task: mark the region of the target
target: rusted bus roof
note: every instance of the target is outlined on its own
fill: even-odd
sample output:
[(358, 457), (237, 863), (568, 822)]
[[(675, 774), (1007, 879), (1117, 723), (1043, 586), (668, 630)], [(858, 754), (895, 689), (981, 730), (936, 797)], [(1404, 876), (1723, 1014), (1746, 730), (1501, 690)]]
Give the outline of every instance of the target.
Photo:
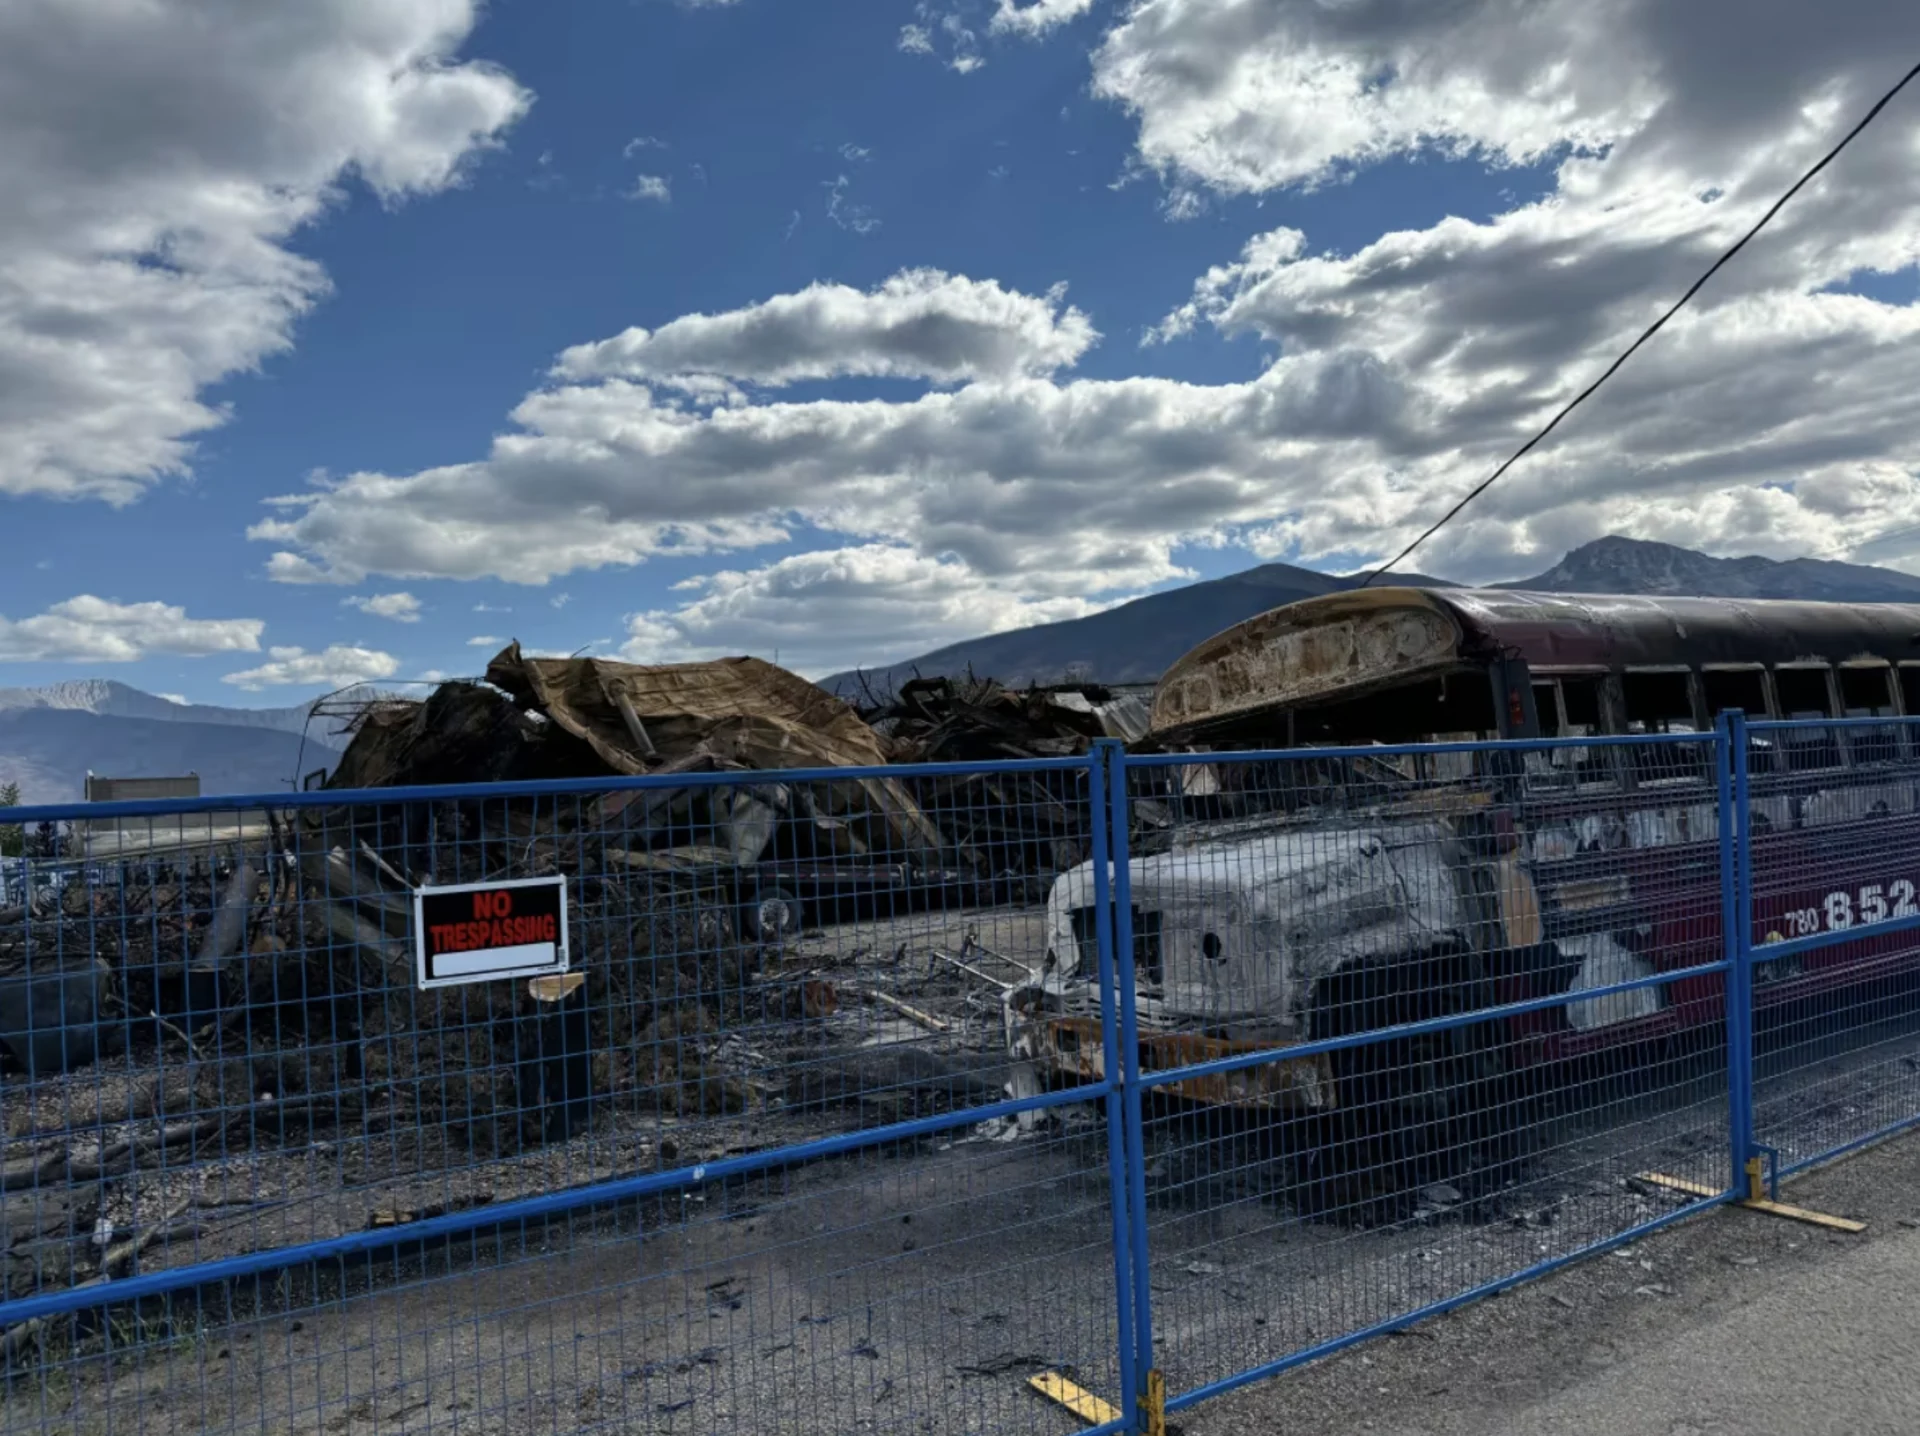
[(1920, 660), (1920, 604), (1856, 603), (1620, 595), (1570, 595), (1499, 590), (1451, 590), (1430, 595), (1450, 607), (1477, 646), (1521, 656), (1534, 668), (1582, 666), (1611, 668), (1722, 664), (1842, 663), (1861, 660)]
[(1861, 661), (1920, 660), (1920, 604), (1865, 604), (1386, 587), (1354, 590), (1308, 599), (1260, 614), (1203, 642), (1177, 661), (1156, 688), (1151, 717), (1154, 735), (1181, 733), (1270, 709), (1283, 709), (1445, 673), (1503, 654), (1523, 658), (1535, 670)]

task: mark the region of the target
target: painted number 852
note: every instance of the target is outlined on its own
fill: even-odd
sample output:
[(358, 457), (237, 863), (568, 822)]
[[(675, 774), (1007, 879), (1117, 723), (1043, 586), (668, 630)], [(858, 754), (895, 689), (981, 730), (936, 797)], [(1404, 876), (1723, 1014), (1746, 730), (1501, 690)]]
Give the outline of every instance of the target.
[(1792, 936), (1805, 936), (1823, 930), (1843, 930), (1859, 924), (1868, 924), (1920, 914), (1915, 902), (1915, 884), (1901, 878), (1883, 886), (1879, 884), (1864, 885), (1855, 893), (1842, 890), (1828, 893), (1820, 906), (1790, 911), (1784, 916)]

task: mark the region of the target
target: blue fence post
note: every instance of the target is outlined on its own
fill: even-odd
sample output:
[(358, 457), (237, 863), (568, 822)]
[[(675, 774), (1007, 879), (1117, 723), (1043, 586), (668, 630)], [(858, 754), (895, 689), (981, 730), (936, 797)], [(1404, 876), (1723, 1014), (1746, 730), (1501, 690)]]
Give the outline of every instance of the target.
[(1145, 1180), (1145, 1166), (1134, 941), (1131, 903), (1129, 762), (1124, 746), (1115, 740), (1103, 740), (1108, 763), (1113, 889), (1112, 913), (1116, 983), (1120, 1012), (1120, 1074), (1130, 1197), (1129, 1228), (1134, 1296), (1135, 1373), (1137, 1383), (1129, 1405), (1129, 1430), (1139, 1430), (1154, 1364)]
[(1119, 1404), (1129, 1415), (1129, 1430), (1137, 1385), (1130, 1209), (1132, 1158), (1120, 1075), (1124, 1070), (1118, 1024), (1110, 832), (1112, 819), (1109, 787), (1112, 758), (1118, 742), (1097, 742), (1090, 756), (1088, 774), (1096, 936), (1100, 991), (1110, 1194), (1116, 1302), (1116, 1338), (1121, 1398)]
[(1734, 709), (1723, 712), (1716, 721), (1723, 760), (1718, 765), (1718, 783), (1723, 940), (1727, 969), (1724, 983), (1728, 1081), (1730, 1174), (1731, 1189), (1739, 1196), (1749, 1195), (1749, 1161), (1756, 1155), (1755, 1124), (1751, 942), (1751, 831), (1748, 776), (1749, 742), (1744, 712)]

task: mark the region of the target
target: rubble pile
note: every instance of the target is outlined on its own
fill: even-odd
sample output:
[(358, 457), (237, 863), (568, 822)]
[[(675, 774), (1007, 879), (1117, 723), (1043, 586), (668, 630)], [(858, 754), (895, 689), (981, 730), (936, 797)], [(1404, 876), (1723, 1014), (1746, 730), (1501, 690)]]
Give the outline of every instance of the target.
[[(554, 1044), (587, 1054), (591, 1093), (687, 1116), (741, 1110), (753, 1096), (736, 1071), (707, 1060), (738, 1032), (817, 1015), (831, 988), (787, 984), (768, 954), (801, 920), (892, 915), (925, 907), (1042, 900), (1053, 878), (1091, 853), (1084, 773), (1050, 771), (881, 776), (888, 765), (1071, 756), (1101, 737), (1137, 738), (1147, 717), (1140, 699), (1087, 684), (1013, 691), (985, 679), (918, 679), (864, 712), (781, 668), (753, 659), (647, 667), (596, 660), (529, 658), (512, 644), (492, 660), (484, 682), (444, 683), (422, 702), (382, 701), (364, 711), (327, 789), (410, 789), (383, 804), (310, 802), (270, 817), (270, 835), (145, 862), (146, 881), (128, 882), (129, 863), (0, 915), (0, 1051), (28, 1074), (84, 1067), (112, 1045), (193, 1044), (199, 1101), (233, 1114), (275, 1103), (285, 1126), (309, 1092), (317, 1119), (439, 1126), (473, 1150), (511, 1150), (565, 1134), (569, 1101), (551, 1101)], [(571, 967), (585, 982), (556, 995), (517, 981), (418, 991), (411, 940), (413, 889), (566, 873)], [(475, 793), (471, 785), (579, 780), (575, 792)], [(686, 777), (646, 788), (594, 786), (608, 776)], [(781, 780), (716, 782), (700, 775), (778, 772)], [(417, 791), (468, 784), (457, 796)]]
[(1096, 738), (1115, 738), (1131, 742), (1146, 735), (1149, 715), (1147, 705), (1138, 697), (1088, 683), (1011, 690), (988, 678), (919, 678), (902, 685), (892, 699), (861, 706), (860, 717), (888, 743), (891, 761), (953, 763), (1074, 756), (1086, 753)]
[(250, 989), (269, 993), (280, 983), (319, 993), (330, 987), (318, 972), (301, 971), (312, 958), (301, 938), (301, 894), (290, 870), (257, 852), (210, 862), (203, 854), (95, 870), (92, 880), (35, 888), (26, 902), (0, 911), (0, 1048), (9, 1064), (31, 1076), (78, 1066), (125, 1044), (131, 1026), (157, 1012), (183, 1014), (188, 1021), (241, 1000)]
[[(791, 1004), (756, 974), (763, 931), (759, 903), (784, 870), (840, 864), (848, 884), (876, 886), (883, 870), (938, 871), (948, 845), (903, 785), (883, 778), (814, 781), (671, 785), (530, 796), (430, 796), (302, 810), (298, 820), (298, 863), (330, 944), (354, 951), (372, 971), (410, 969), (408, 899), (412, 887), (567, 874), (571, 967), (585, 975), (578, 1046), (592, 1052), (595, 1095), (631, 1095), (681, 1114), (737, 1110), (749, 1096), (740, 1082), (705, 1063), (706, 1033), (732, 1029)], [(347, 789), (884, 766), (884, 744), (848, 705), (788, 672), (755, 659), (647, 667), (596, 660), (528, 658), (513, 644), (490, 663), (484, 683), (445, 683), (423, 702), (382, 704), (366, 711), (328, 788)], [(364, 984), (374, 996), (361, 1016), (369, 1079), (403, 1084), (419, 1120), (463, 1125), (483, 1147), (552, 1137), (553, 1104), (525, 1090), (552, 1018), (521, 983), (415, 992), (409, 975)]]
[[(1138, 739), (1147, 729), (1147, 707), (1138, 699), (1090, 683), (1018, 690), (970, 677), (912, 679), (887, 700), (862, 707), (861, 716), (886, 744), (889, 759), (896, 763), (978, 764), (983, 762), (1080, 756), (1099, 738)], [(1089, 808), (1081, 775), (1066, 773), (974, 773), (935, 777), (915, 788), (923, 809), (968, 869), (993, 882), (1000, 899), (1041, 900), (1052, 877), (1090, 857)]]

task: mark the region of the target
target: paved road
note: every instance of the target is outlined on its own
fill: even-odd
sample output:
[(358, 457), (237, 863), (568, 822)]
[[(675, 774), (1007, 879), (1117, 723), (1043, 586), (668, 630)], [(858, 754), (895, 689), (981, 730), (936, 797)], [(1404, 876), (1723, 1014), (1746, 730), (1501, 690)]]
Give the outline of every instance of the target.
[[(1839, 1254), (1831, 1263), (1754, 1299), (1734, 1299), (1723, 1313), (1639, 1355), (1632, 1365), (1571, 1382), (1565, 1389), (1487, 1428), (1487, 1436), (1681, 1436), (1840, 1433), (1920, 1433), (1920, 1230), (1903, 1230), (1899, 1237)], [(1390, 1428), (1400, 1436), (1415, 1436), (1427, 1429), (1418, 1423)]]
[(1865, 1236), (1846, 1237), (1741, 1211), (1725, 1211), (1655, 1236), (1625, 1255), (1600, 1258), (1508, 1295), (1182, 1415), (1185, 1435), (1372, 1432), (1382, 1436), (1867, 1436), (1920, 1433), (1920, 1137), (1908, 1137), (1790, 1185), (1788, 1200), (1868, 1220)]

